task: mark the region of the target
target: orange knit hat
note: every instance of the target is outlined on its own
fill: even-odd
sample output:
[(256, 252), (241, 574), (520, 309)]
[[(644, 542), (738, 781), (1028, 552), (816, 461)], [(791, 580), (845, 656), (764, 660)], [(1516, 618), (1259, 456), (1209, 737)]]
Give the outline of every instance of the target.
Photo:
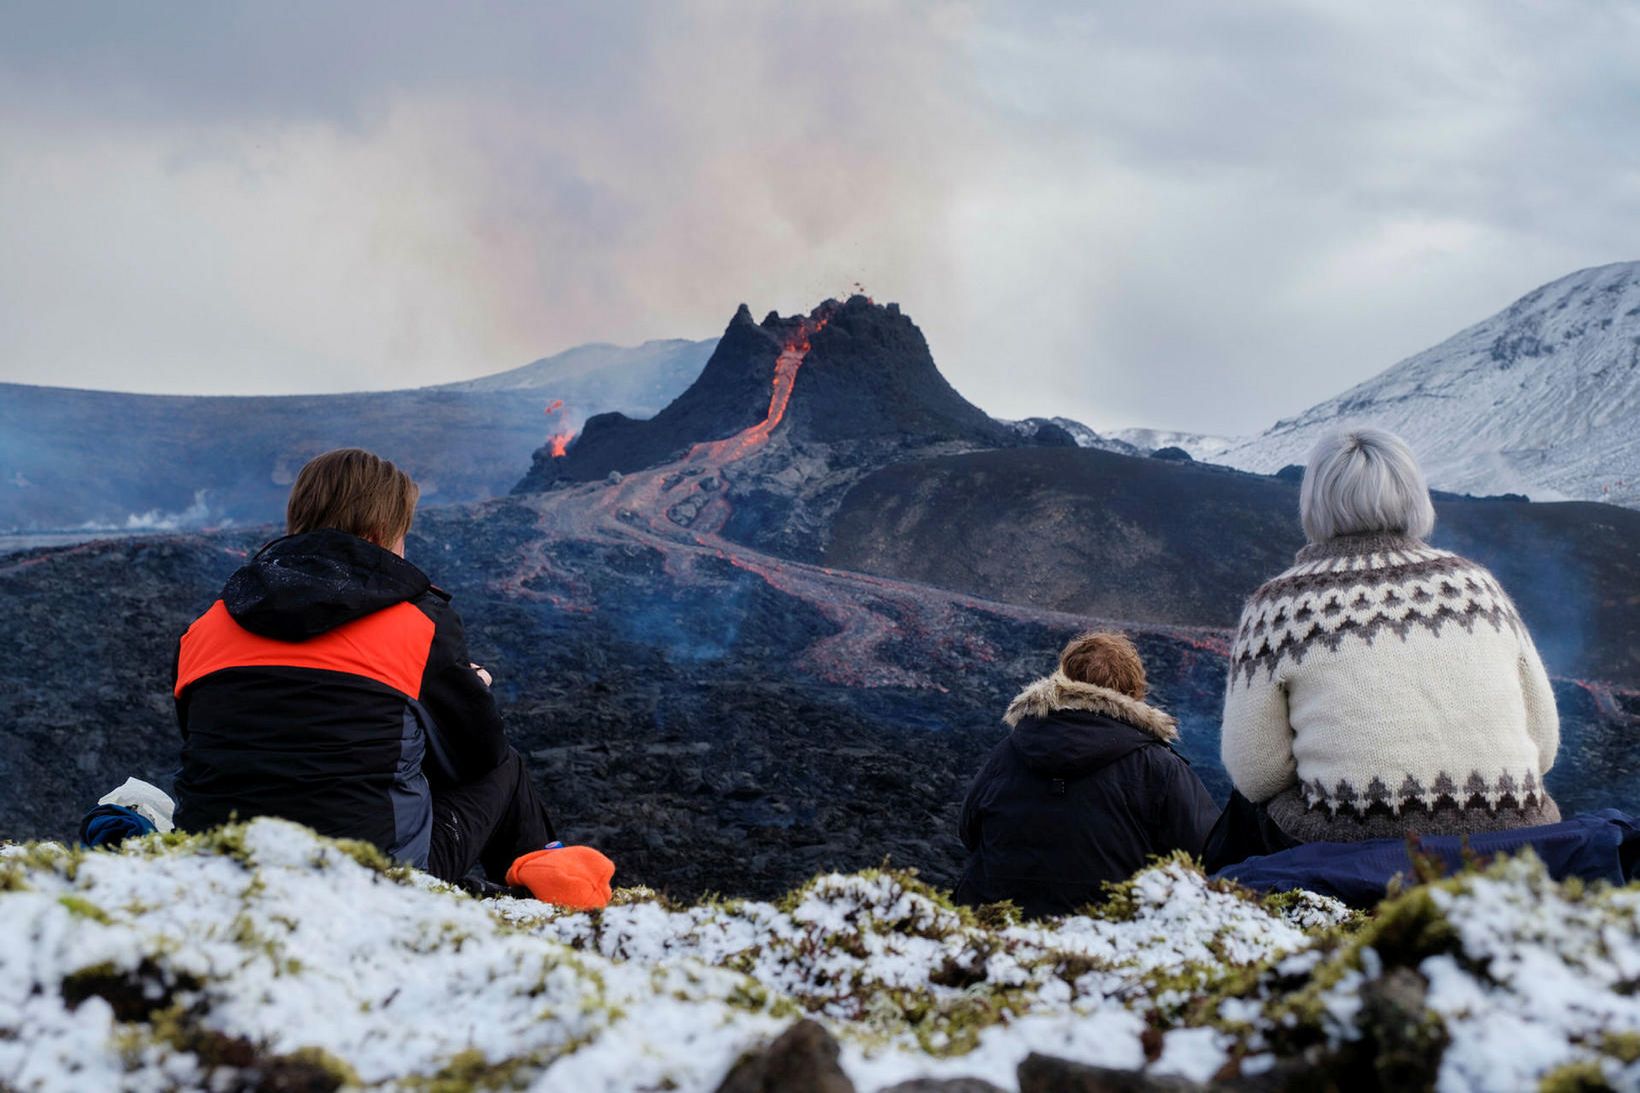
[(509, 885), (525, 887), (539, 900), (572, 909), (594, 909), (606, 906), (612, 895), (610, 882), (616, 867), (608, 857), (591, 847), (570, 846), (533, 851), (517, 858), (509, 869), (505, 879)]

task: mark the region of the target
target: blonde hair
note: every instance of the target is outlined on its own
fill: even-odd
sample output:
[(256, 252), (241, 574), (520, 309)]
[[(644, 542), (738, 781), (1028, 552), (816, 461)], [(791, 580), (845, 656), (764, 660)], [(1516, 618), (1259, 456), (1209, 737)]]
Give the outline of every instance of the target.
[(309, 461), (297, 475), (287, 503), (286, 518), (288, 534), (299, 534), (322, 528), (333, 528), (390, 548), (409, 532), (420, 490), (410, 476), (389, 461), (363, 449), (353, 448), (328, 451)]
[(1070, 680), (1114, 690), (1136, 700), (1143, 700), (1148, 692), (1146, 673), (1137, 649), (1125, 635), (1113, 632), (1096, 631), (1081, 634), (1067, 644), (1060, 655), (1059, 669)]
[(1299, 494), (1301, 522), (1309, 542), (1320, 543), (1344, 535), (1371, 534), (1403, 534), (1423, 540), (1434, 530), (1435, 513), (1423, 473), (1408, 445), (1397, 435), (1373, 427), (1328, 433), (1312, 450)]

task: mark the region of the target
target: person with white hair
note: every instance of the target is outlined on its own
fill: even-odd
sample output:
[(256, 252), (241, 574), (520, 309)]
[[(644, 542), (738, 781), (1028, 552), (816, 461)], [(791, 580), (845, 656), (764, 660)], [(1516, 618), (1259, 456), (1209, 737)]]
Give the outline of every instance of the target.
[[(1406, 443), (1392, 433), (1362, 427), (1322, 438), (1310, 457), (1301, 488), (1300, 516), (1308, 541), (1291, 568), (1257, 589), (1246, 605), (1232, 646), (1220, 754), (1241, 801), (1232, 800), (1231, 814), (1253, 806), (1265, 845), (1255, 836), (1243, 851), (1266, 852), (1299, 843), (1484, 832), (1558, 822), (1560, 812), (1542, 784), (1556, 757), (1560, 732), (1553, 693), (1537, 651), (1512, 601), (1484, 566), (1427, 544), (1436, 516), (1422, 472)], [(1209, 852), (1211, 866), (1239, 859), (1220, 845)]]

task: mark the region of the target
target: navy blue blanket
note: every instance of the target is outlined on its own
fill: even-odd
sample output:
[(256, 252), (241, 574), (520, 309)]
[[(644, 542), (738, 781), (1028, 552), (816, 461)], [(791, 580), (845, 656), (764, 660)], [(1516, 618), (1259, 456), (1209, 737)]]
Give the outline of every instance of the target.
[(1512, 855), (1529, 846), (1557, 880), (1573, 876), (1620, 885), (1627, 883), (1640, 865), (1640, 830), (1631, 817), (1615, 809), (1587, 813), (1550, 825), (1462, 837), (1451, 836), (1372, 840), (1355, 843), (1310, 843), (1227, 866), (1214, 874), (1260, 892), (1280, 892), (1300, 888), (1335, 897), (1356, 908), (1370, 908), (1384, 898), (1388, 884), (1396, 875), (1415, 876), (1411, 849), (1442, 860), (1450, 872), (1462, 867), (1466, 842), (1472, 856)]

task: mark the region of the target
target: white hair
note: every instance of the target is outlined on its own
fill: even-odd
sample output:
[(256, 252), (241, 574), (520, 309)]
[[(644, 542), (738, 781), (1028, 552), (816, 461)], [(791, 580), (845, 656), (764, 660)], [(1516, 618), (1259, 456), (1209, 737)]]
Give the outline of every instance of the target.
[(1302, 526), (1311, 543), (1321, 543), (1346, 534), (1402, 534), (1422, 540), (1434, 530), (1435, 513), (1425, 479), (1411, 450), (1400, 437), (1375, 427), (1334, 431), (1323, 437), (1310, 454), (1301, 489), (1300, 508)]

